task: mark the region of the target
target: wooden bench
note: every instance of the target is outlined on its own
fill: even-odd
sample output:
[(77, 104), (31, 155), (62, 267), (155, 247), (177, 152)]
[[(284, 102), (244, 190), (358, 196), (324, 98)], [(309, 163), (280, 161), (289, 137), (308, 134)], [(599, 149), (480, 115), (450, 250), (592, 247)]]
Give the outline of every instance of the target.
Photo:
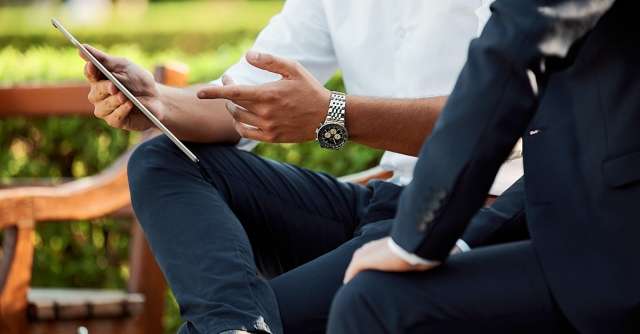
[[(131, 150), (122, 155), (112, 166), (96, 175), (54, 185), (47, 185), (48, 181), (34, 180), (31, 185), (0, 189), (0, 228), (3, 232), (3, 256), (0, 260), (0, 333), (75, 333), (80, 326), (86, 327), (91, 334), (102, 333), (161, 333), (166, 284), (145, 241), (144, 236), (132, 213), (126, 174), (126, 164)], [(126, 291), (114, 291), (75, 289), (52, 289), (30, 288), (35, 231), (36, 223), (47, 222), (94, 219), (108, 216), (125, 217), (132, 220), (129, 262), (130, 266), (130, 277)], [(93, 107), (87, 101), (88, 88), (86, 84), (59, 86), (36, 86), (0, 88), (0, 118), (12, 116), (42, 117), (47, 116), (92, 116)], [(165, 66), (157, 67), (155, 79), (167, 85), (182, 86), (187, 84), (186, 68), (182, 66)], [(391, 174), (378, 168), (342, 178), (346, 181), (364, 183), (375, 178), (389, 178)]]
[[(78, 326), (84, 326), (92, 333), (162, 333), (162, 318), (165, 302), (166, 285), (131, 210), (126, 173), (126, 164), (130, 151), (128, 151), (109, 168), (96, 175), (50, 186), (19, 186), (0, 189), (0, 228), (3, 232), (3, 256), (0, 263), (0, 333), (76, 333)], [(30, 289), (35, 230), (37, 223), (101, 218), (109, 216), (132, 219), (129, 262), (130, 266), (130, 277), (126, 291), (81, 290), (77, 289)], [(51, 116), (92, 116), (93, 108), (86, 99), (90, 88), (85, 84), (58, 86), (32, 86), (0, 88), (0, 118), (14, 116), (38, 117)], [(184, 66), (159, 66), (156, 71), (157, 80), (169, 85), (184, 86), (188, 82)], [(35, 184), (48, 184), (39, 179)]]

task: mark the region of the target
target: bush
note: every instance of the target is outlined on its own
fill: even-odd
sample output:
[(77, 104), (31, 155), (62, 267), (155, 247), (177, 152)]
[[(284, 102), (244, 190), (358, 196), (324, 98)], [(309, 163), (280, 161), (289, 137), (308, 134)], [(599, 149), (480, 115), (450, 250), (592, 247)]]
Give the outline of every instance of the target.
[(0, 9), (0, 45), (11, 45), (20, 50), (25, 50), (35, 45), (61, 47), (69, 46), (68, 41), (50, 25), (50, 17), (60, 18), (67, 28), (82, 42), (110, 46), (117, 44), (134, 44), (149, 52), (160, 52), (178, 49), (192, 54), (216, 48), (221, 45), (247, 38), (253, 38), (272, 16), (281, 9), (282, 1), (270, 1), (256, 2), (236, 1), (211, 1), (175, 3), (171, 2), (152, 4), (147, 8), (129, 4), (123, 1), (116, 5), (110, 14), (90, 22), (79, 22), (77, 18), (71, 16), (65, 7), (44, 5), (23, 7), (8, 7)]

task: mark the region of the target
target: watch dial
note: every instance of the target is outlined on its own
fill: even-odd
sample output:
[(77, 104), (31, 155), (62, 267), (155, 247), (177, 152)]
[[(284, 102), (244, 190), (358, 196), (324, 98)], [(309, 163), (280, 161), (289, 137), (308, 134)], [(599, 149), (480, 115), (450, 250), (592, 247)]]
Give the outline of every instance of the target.
[(335, 149), (339, 149), (343, 147), (348, 139), (348, 135), (345, 127), (339, 124), (329, 123), (324, 125), (319, 129), (318, 134), (318, 140), (323, 148)]

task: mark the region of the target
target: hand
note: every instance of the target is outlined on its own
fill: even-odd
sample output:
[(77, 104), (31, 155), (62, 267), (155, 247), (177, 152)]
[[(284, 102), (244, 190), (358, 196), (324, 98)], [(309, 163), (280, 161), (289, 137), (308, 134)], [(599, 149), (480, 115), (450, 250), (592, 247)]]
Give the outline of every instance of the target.
[(223, 77), (223, 87), (214, 86), (202, 89), (198, 94), (199, 98), (208, 99), (223, 98), (232, 101), (227, 104), (227, 109), (235, 119), (235, 128), (242, 137), (267, 142), (285, 142), (296, 143), (315, 139), (315, 131), (326, 118), (330, 95), (330, 91), (325, 88), (307, 71), (297, 62), (267, 54), (250, 51), (246, 56), (247, 61), (253, 66), (282, 75), (282, 79), (274, 82), (256, 86), (236, 85), (230, 77)]
[[(95, 116), (104, 120), (112, 127), (128, 130), (145, 130), (154, 126), (110, 81), (105, 79), (101, 72), (80, 52), (81, 57), (87, 61), (85, 65), (85, 76), (90, 84), (90, 92), (88, 96), (89, 101), (94, 105), (94, 112)], [(162, 120), (165, 109), (159, 98), (157, 86), (150, 72), (143, 69), (127, 59), (111, 56), (88, 45), (84, 45), (88, 51), (109, 70), (113, 73), (116, 78), (121, 82), (157, 117)]]
[(407, 262), (392, 252), (388, 246), (388, 241), (390, 237), (382, 238), (368, 243), (356, 250), (350, 263), (346, 271), (344, 279), (345, 284), (355, 277), (359, 273), (366, 270), (374, 270), (392, 272), (425, 271), (437, 266), (437, 263), (426, 265), (412, 265)]

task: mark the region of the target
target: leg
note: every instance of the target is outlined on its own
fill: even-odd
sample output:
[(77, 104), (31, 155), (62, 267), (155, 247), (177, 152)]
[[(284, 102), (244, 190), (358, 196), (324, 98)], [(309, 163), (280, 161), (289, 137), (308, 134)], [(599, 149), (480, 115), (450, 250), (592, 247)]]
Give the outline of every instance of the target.
[(129, 181), (134, 209), (157, 259), (178, 300), (183, 318), (187, 321), (184, 332), (216, 333), (231, 329), (263, 330), (282, 333), (275, 296), (267, 281), (260, 276), (271, 276), (295, 267), (333, 249), (351, 237), (358, 223), (359, 211), (367, 201), (369, 190), (364, 187), (343, 184), (330, 177), (287, 165), (269, 161), (231, 147), (212, 145), (191, 145), (212, 178), (211, 184), (205, 181), (196, 166), (190, 161), (165, 137), (158, 137), (140, 146), (131, 157), (129, 164)]
[(332, 305), (329, 322), (329, 333), (495, 333), (560, 333), (575, 332), (561, 313), (551, 296), (530, 241), (519, 242), (482, 248), (451, 257), (443, 266), (427, 272), (406, 273), (365, 272), (358, 275), (338, 292)]
[(355, 237), (334, 250), (312, 261), (279, 276), (271, 280), (270, 283), (277, 297), (284, 333), (326, 334), (326, 325), (331, 302), (334, 295), (342, 285), (342, 281), (346, 269), (355, 250), (367, 242), (387, 236), (390, 232), (392, 220), (387, 220), (379, 222), (368, 224), (359, 231)]

